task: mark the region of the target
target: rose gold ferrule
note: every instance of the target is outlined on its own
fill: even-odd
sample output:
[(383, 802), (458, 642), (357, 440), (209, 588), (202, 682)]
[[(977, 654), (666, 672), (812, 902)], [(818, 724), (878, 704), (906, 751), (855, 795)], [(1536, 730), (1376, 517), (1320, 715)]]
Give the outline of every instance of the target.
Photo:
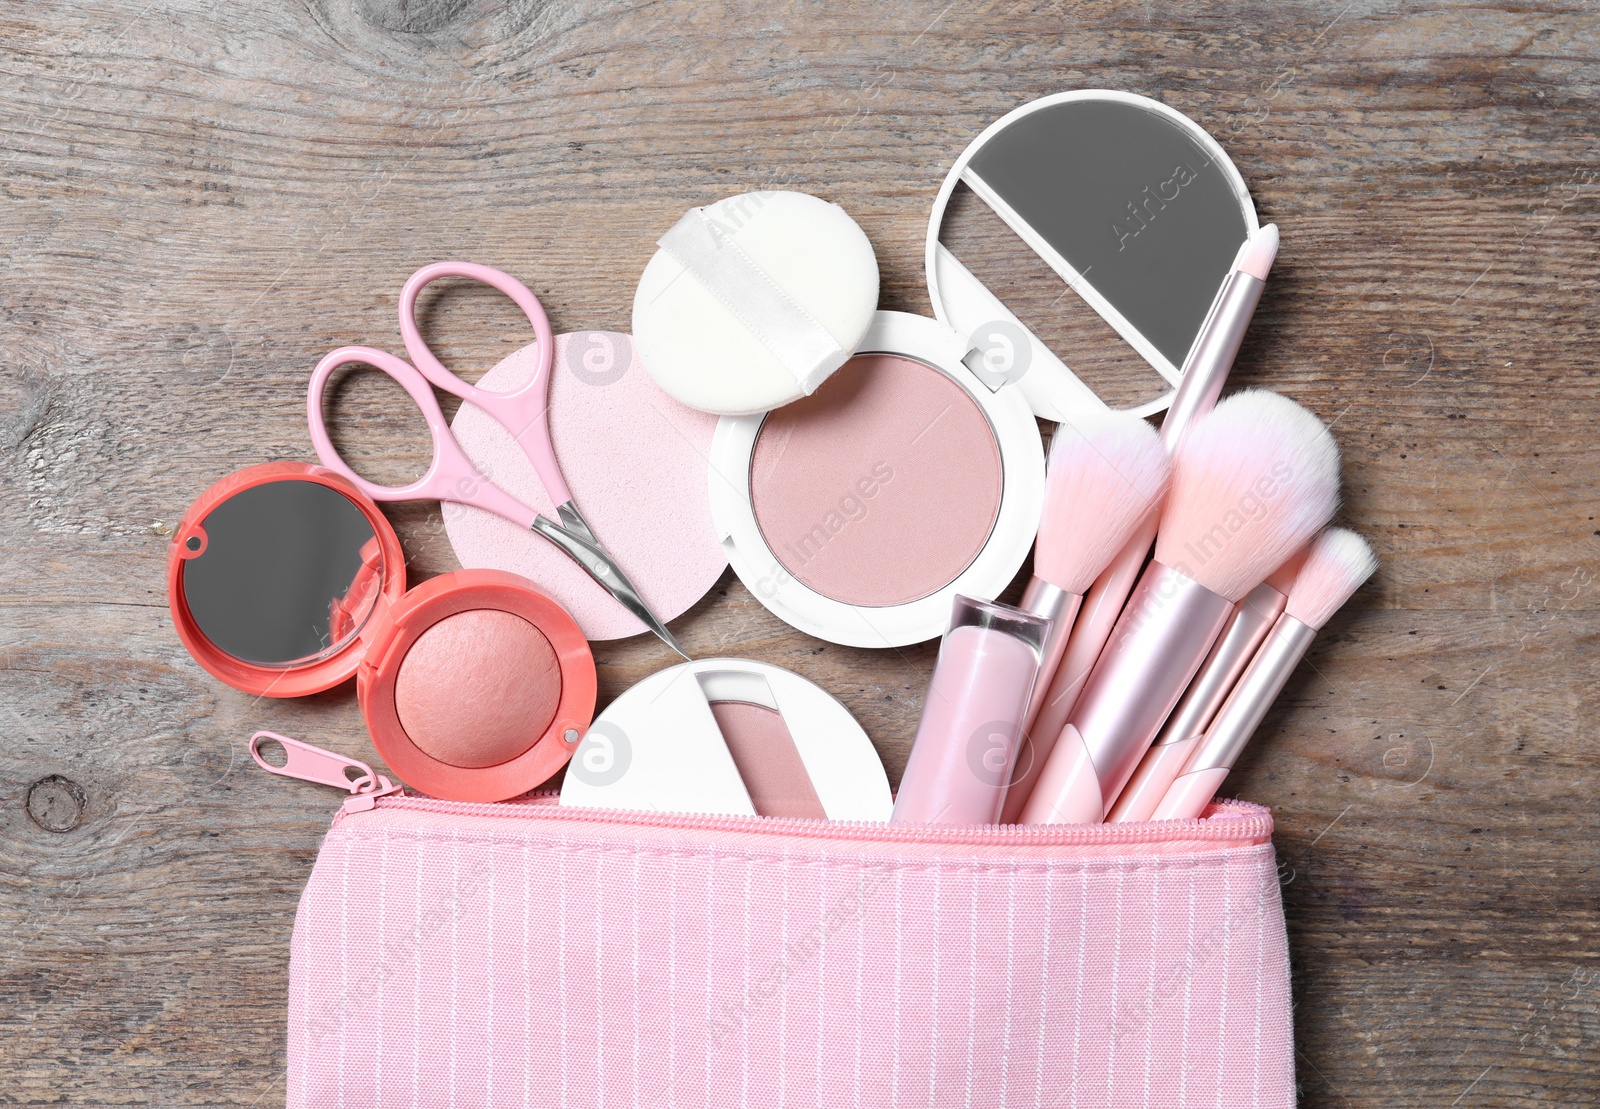
[(1030, 730), (1046, 697), (1046, 692), (1066, 650), (1073, 624), (1083, 601), (1083, 595), (1070, 593), (1042, 578), (1034, 576), (1026, 587), (1019, 606), (1026, 611), (1050, 620), (1050, 627), (1043, 645), (1038, 675), (1025, 729)]
[(1184, 768), (1185, 774), (1208, 769), (1232, 767), (1315, 637), (1317, 630), (1285, 613), (1279, 617)]
[(1287, 597), (1269, 585), (1263, 583), (1240, 601), (1204, 663), (1155, 742), (1155, 746), (1179, 742), (1203, 734), (1285, 607)]
[(1162, 563), (1152, 562), (1140, 579), (1084, 687), (1070, 718), (1092, 759), (1109, 809), (1189, 684), (1234, 609), (1233, 603)]

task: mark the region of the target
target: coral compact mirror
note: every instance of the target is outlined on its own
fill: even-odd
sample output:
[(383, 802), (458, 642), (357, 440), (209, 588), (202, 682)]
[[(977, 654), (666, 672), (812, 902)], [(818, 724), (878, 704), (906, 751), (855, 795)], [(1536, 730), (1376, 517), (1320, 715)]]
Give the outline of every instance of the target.
[(293, 697), (321, 691), (354, 676), (361, 659), (359, 640), (386, 593), (391, 604), (405, 592), (404, 560), (399, 540), (378, 507), (336, 473), (305, 463), (279, 462), (250, 467), (217, 482), (192, 505), (174, 533), (168, 559), (169, 601), (179, 636), (203, 669), (235, 688), (264, 696)]

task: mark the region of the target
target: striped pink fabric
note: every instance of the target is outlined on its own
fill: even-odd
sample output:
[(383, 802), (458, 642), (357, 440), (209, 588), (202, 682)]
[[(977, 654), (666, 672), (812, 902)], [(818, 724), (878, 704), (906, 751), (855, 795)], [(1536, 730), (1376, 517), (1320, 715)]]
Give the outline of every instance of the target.
[(543, 804), (487, 807), (387, 798), (376, 809), (335, 820), (301, 902), (293, 939), (289, 1015), (289, 1106), (842, 1107), (1290, 1106), (1294, 1102), (1287, 953), (1268, 816), (1259, 808), (1234, 804), (1161, 839), (1144, 828), (1147, 843), (1008, 841), (991, 831), (882, 834), (808, 823), (752, 820), (637, 823)]

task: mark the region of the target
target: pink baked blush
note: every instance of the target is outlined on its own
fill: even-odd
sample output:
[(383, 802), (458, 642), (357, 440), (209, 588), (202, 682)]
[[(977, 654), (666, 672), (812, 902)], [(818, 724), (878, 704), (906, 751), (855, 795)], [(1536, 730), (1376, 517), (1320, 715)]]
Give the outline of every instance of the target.
[(441, 762), (462, 768), (483, 768), (507, 763), (529, 750), (543, 735), (553, 719), (563, 690), (559, 662), (551, 643), (539, 629), (519, 616), (493, 608), (461, 611), (431, 626), (412, 644), (401, 665), (395, 684), (396, 711), (405, 733), (419, 750)]
[(999, 445), (989, 419), (966, 391), (937, 368), (915, 359), (893, 354), (860, 354), (850, 360), (813, 394), (766, 416), (751, 457), (750, 485), (754, 518), (768, 547), (788, 573), (815, 593), (859, 607), (885, 607), (906, 604), (939, 592), (966, 570), (986, 545), (1000, 511), (1004, 476)]

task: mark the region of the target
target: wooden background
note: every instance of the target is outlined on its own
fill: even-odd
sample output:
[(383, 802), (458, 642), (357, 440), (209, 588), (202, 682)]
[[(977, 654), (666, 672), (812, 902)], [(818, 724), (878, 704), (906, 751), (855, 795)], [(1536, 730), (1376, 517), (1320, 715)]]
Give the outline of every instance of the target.
[[(1305, 1106), (1600, 1105), (1600, 834), (1594, 724), (1600, 714), (1596, 198), (1600, 19), (1592, 3), (1172, 2), (913, 0), (901, 3), (333, 0), (220, 5), (193, 0), (9, 0), (0, 6), (0, 560), (0, 1104), (267, 1105), (282, 1100), (283, 1010), (290, 917), (336, 798), (250, 769), (241, 745), (261, 725), (372, 757), (349, 688), (296, 703), (263, 703), (221, 687), (189, 660), (171, 630), (162, 583), (167, 533), (194, 495), (230, 470), (270, 458), (310, 458), (301, 398), (313, 360), (344, 341), (398, 348), (393, 298), (413, 267), (449, 256), (494, 263), (532, 283), (560, 329), (627, 329), (632, 290), (656, 237), (686, 207), (759, 186), (800, 188), (845, 204), (874, 240), (884, 272), (884, 307), (926, 312), (921, 246), (928, 205), (947, 166), (972, 135), (1008, 109), (1048, 91), (1100, 86), (1153, 94), (1198, 120), (1226, 145), (1285, 245), (1234, 380), (1278, 388), (1330, 420), (1345, 456), (1346, 521), (1372, 538), (1384, 569), (1322, 636), (1230, 787), (1275, 808), (1294, 963), (1300, 1086)], [(740, 653), (790, 666), (836, 690), (878, 740), (897, 778), (933, 651), (871, 654), (808, 641), (766, 614), (730, 576), (678, 628), (696, 654)], [(461, 364), (489, 365), (527, 340), (508, 303), (447, 290), (430, 311), (429, 332)], [(394, 398), (365, 382), (348, 399), (362, 421), (350, 447), (377, 477), (415, 472), (425, 443)], [(435, 509), (396, 512), (416, 580), (455, 565)], [(644, 639), (599, 648), (604, 697), (667, 662), (665, 650)]]

